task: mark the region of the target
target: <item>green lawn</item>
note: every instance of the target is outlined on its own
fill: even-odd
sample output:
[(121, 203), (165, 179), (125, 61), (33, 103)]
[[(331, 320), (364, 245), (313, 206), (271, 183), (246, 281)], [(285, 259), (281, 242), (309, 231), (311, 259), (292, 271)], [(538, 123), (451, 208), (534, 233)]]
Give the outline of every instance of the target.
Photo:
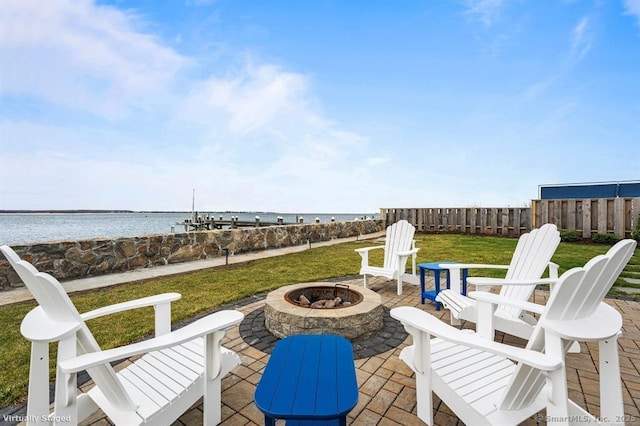
[[(73, 295), (72, 299), (81, 313), (102, 306), (165, 292), (177, 292), (182, 294), (182, 299), (172, 305), (172, 321), (178, 322), (213, 309), (217, 306), (293, 283), (315, 281), (358, 274), (361, 258), (354, 252), (355, 248), (371, 245), (371, 242), (357, 242), (309, 249), (303, 252), (277, 257), (252, 261), (247, 263), (139, 282)], [(33, 301), (0, 307), (0, 372), (0, 407), (26, 400), (30, 344), (19, 334), (20, 323), (27, 312), (36, 306)], [(480, 263), (507, 264), (517, 243), (516, 239), (454, 235), (430, 235), (416, 235), (417, 245), (421, 250), (418, 255), (418, 262), (446, 260)], [(115, 347), (137, 340), (153, 331), (153, 308), (148, 308), (91, 320), (88, 324), (103, 348)], [(573, 267), (582, 265), (593, 256), (604, 253), (608, 250), (608, 246), (584, 244), (569, 244), (561, 243), (552, 261), (559, 264), (561, 273)], [(382, 250), (371, 252), (372, 262), (382, 262)], [(55, 356), (55, 350), (51, 355), (51, 367), (53, 372)], [(631, 262), (638, 264), (638, 253)]]

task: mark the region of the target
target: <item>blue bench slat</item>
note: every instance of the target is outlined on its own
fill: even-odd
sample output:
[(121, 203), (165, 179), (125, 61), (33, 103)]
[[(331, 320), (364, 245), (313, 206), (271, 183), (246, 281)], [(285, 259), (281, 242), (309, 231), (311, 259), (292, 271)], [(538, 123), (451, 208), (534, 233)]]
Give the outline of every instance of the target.
[[(336, 344), (343, 346), (342, 351), (350, 354), (349, 359), (340, 359), (337, 365), (338, 384), (337, 391), (339, 401), (343, 401), (347, 404), (355, 400), (354, 407), (357, 402), (359, 397), (358, 392), (356, 372), (352, 354), (353, 350), (351, 344), (345, 340), (338, 340)], [(351, 411), (353, 406), (347, 410)], [(351, 385), (356, 382), (355, 386)]]
[(340, 412), (340, 402), (338, 398), (337, 390), (340, 386), (340, 379), (337, 372), (337, 364), (340, 362), (349, 362), (353, 364), (352, 351), (349, 351), (349, 359), (339, 359), (339, 353), (337, 350), (337, 338), (334, 336), (326, 336), (320, 349), (320, 357), (321, 361), (319, 367), (320, 372), (317, 384), (317, 392), (318, 396), (316, 410), (317, 415), (328, 415)]
[[(266, 369), (265, 370), (260, 380), (260, 386), (257, 387), (254, 397), (256, 404), (261, 411), (271, 412), (275, 399), (280, 397), (277, 393), (272, 391), (279, 387), (280, 380), (284, 375), (286, 364), (284, 363), (279, 364), (273, 363), (270, 368)], [(270, 357), (285, 357), (288, 352), (291, 345), (292, 341), (284, 339), (277, 343)]]
[(323, 374), (322, 367), (318, 368), (321, 363), (321, 346), (322, 342), (318, 339), (305, 337), (296, 341), (293, 346), (300, 346), (300, 358), (304, 359), (304, 363), (300, 366), (301, 370), (297, 374), (299, 381), (292, 409), (294, 413), (311, 413), (316, 412), (316, 408), (318, 396), (318, 392), (310, 392), (316, 387), (315, 385)]
[(302, 368), (304, 359), (302, 350), (304, 347), (299, 340), (292, 340), (288, 347), (288, 351), (281, 354), (274, 354), (278, 357), (282, 356), (287, 361), (283, 363), (282, 372), (277, 383), (277, 387), (271, 389), (277, 389), (271, 403), (270, 412), (283, 415), (287, 415), (292, 412), (293, 404), (298, 391), (299, 375)]

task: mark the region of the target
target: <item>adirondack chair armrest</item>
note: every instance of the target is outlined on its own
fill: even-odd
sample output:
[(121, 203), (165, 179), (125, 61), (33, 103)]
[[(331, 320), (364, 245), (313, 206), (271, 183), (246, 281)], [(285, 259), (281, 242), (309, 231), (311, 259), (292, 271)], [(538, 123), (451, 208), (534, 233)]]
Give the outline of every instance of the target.
[(397, 252), (397, 255), (400, 257), (406, 257), (410, 256), (414, 254), (417, 254), (420, 249), (419, 248), (415, 248), (407, 251), (401, 251)]
[(174, 301), (179, 300), (182, 296), (178, 293), (166, 293), (147, 297), (133, 300), (115, 304), (103, 307), (81, 314), (81, 318), (86, 321), (87, 320), (92, 319), (111, 314), (128, 310), (165, 304), (169, 304)]
[(181, 298), (180, 293), (166, 293), (147, 297), (115, 304), (100, 308), (81, 314), (81, 318), (86, 321), (87, 320), (123, 311), (140, 308), (153, 306), (155, 313), (155, 330), (156, 336), (162, 335), (171, 332), (171, 302), (175, 301)]
[(167, 334), (143, 341), (116, 348), (85, 354), (61, 361), (59, 365), (61, 371), (66, 374), (71, 374), (104, 364), (142, 354), (175, 346), (218, 331), (224, 331), (228, 328), (242, 321), (244, 316), (241, 312), (232, 310), (225, 310), (211, 314), (184, 327)]
[(369, 251), (377, 249), (384, 249), (384, 248), (383, 244), (378, 246), (373, 246), (355, 249), (355, 250), (361, 257), (361, 267), (366, 267), (369, 265), (368, 258)]
[(488, 287), (496, 285), (500, 286), (507, 285), (518, 285), (529, 286), (539, 284), (554, 284), (558, 279), (550, 278), (526, 279), (527, 280), (515, 279), (492, 278), (490, 277), (469, 277), (467, 280), (468, 284), (474, 285), (478, 287)]
[(384, 247), (383, 245), (379, 245), (377, 246), (373, 246), (355, 249), (356, 252), (362, 255), (363, 254), (367, 254), (369, 251), (377, 249), (384, 249)]
[(619, 334), (623, 324), (622, 317), (618, 311), (605, 303), (601, 302), (593, 313), (589, 317), (572, 320), (557, 321), (547, 319), (541, 324), (545, 330), (551, 330), (553, 333), (566, 340), (589, 341), (598, 341), (611, 338)]
[(22, 335), (28, 340), (32, 342), (43, 342), (47, 343), (61, 340), (76, 332), (82, 325), (80, 322), (63, 322), (52, 320), (48, 317), (40, 305), (29, 312), (22, 321), (20, 329)]
[(502, 305), (514, 307), (531, 312), (540, 314), (545, 310), (545, 306), (517, 299), (506, 297), (496, 294), (484, 291), (473, 291), (468, 293), (468, 296), (480, 302), (486, 302), (495, 305)]
[(408, 332), (414, 330), (438, 337), (443, 340), (496, 354), (531, 366), (544, 371), (553, 371), (563, 367), (563, 360), (543, 353), (513, 346), (485, 339), (473, 333), (469, 333), (446, 324), (437, 318), (415, 307), (399, 307), (391, 310), (391, 316), (403, 323)]
[(549, 274), (549, 278), (552, 278), (557, 280), (559, 275), (558, 273), (559, 271), (559, 265), (553, 262), (549, 262), (548, 264)]
[(510, 265), (503, 265), (481, 264), (475, 264), (453, 263), (441, 263), (438, 267), (445, 269), (459, 269), (457, 270), (466, 269), (508, 269)]

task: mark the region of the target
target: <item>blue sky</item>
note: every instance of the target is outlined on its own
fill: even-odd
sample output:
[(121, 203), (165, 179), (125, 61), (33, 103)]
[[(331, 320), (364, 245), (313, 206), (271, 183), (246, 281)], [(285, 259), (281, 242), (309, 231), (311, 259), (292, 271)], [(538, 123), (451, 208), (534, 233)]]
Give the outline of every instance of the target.
[(249, 210), (292, 212), (376, 212), (383, 207), (524, 206), (537, 197), (539, 184), (640, 179), (640, 0), (554, 0), (367, 1), (129, 0), (107, 1), (67, 0), (4, 0), (0, 9), (0, 209), (76, 209), (189, 210), (194, 187), (198, 211)]

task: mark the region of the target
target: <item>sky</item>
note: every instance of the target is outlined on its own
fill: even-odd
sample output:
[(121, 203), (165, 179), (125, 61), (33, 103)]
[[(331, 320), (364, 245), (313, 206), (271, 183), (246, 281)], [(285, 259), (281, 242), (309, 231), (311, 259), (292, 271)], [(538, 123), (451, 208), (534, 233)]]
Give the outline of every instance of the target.
[(492, 207), (525, 206), (538, 196), (539, 184), (640, 180), (640, 0), (350, 0), (166, 0), (2, 0), (0, 7), (0, 209), (65, 209), (190, 210), (194, 191), (196, 211), (243, 211), (376, 213), (381, 208), (422, 207)]

